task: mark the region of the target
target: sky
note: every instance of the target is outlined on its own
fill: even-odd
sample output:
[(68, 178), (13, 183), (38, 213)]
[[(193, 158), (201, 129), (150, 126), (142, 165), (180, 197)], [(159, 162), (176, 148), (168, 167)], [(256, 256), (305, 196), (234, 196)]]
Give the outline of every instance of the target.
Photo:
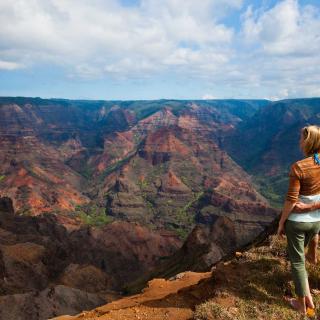
[(320, 0), (314, 0), (100, 0), (0, 0), (0, 96), (25, 96), (53, 98), (122, 100), (159, 99), (223, 99), (227, 98), (276, 100), (290, 98), (320, 96)]

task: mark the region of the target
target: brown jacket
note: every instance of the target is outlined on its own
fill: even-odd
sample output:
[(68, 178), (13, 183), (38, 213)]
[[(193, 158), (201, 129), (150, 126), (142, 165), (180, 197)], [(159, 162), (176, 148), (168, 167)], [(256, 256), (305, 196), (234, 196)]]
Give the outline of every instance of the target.
[(299, 194), (304, 195), (311, 195), (320, 194), (320, 166), (314, 160), (313, 155), (302, 160), (295, 162), (291, 167), (289, 175), (289, 185), (286, 200), (292, 202), (297, 202)]

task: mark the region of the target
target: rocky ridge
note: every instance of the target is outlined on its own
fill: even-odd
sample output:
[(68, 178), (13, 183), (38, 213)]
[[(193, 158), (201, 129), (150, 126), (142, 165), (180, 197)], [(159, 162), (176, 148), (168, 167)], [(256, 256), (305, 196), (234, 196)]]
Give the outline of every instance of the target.
[[(219, 263), (210, 272), (202, 273), (187, 272), (181, 273), (167, 280), (158, 278), (151, 281), (140, 294), (120, 299), (90, 311), (85, 311), (76, 316), (63, 316), (53, 320), (74, 320), (78, 319), (89, 320), (93, 319), (110, 320), (148, 320), (152, 319), (159, 320), (167, 319), (182, 320), (241, 320), (248, 319), (275, 320), (279, 319), (288, 320), (298, 320), (302, 319), (301, 315), (291, 308), (284, 296), (288, 298), (293, 297), (293, 285), (290, 273), (290, 267), (286, 259), (285, 240), (279, 240), (276, 236), (271, 236), (246, 251), (238, 252), (227, 260)], [(317, 319), (320, 311), (319, 266), (314, 267), (307, 265), (313, 295), (316, 306), (315, 315), (307, 318)]]
[(59, 223), (57, 218), (51, 214), (43, 215), (39, 217), (25, 217), (15, 215), (10, 198), (0, 198), (0, 319), (46, 319), (60, 314), (69, 313), (73, 314), (79, 312), (85, 308), (92, 308), (118, 297), (122, 286), (126, 283), (135, 279), (157, 265), (159, 258), (169, 255), (176, 251), (180, 244), (176, 236), (165, 231), (163, 233), (153, 232), (141, 226), (124, 222), (116, 222), (99, 229), (84, 227), (69, 231)]

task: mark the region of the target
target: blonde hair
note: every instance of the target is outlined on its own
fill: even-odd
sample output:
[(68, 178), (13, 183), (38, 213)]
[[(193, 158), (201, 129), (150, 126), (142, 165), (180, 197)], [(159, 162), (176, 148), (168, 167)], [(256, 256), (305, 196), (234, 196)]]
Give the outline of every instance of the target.
[(302, 149), (306, 156), (310, 156), (320, 151), (320, 127), (319, 127), (315, 125), (311, 125), (305, 127), (301, 129), (301, 137), (303, 142), (302, 147)]

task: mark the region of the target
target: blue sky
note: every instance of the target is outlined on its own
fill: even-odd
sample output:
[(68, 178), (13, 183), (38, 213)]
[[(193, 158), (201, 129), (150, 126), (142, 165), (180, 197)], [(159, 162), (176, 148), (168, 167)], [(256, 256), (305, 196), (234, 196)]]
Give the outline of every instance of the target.
[(22, 0), (16, 1), (0, 0), (0, 96), (24, 96), (57, 97), (81, 99), (156, 99), (165, 98), (188, 99), (233, 98), (261, 98), (274, 99), (320, 96), (320, 4), (318, 0), (253, 0), (90, 0)]

